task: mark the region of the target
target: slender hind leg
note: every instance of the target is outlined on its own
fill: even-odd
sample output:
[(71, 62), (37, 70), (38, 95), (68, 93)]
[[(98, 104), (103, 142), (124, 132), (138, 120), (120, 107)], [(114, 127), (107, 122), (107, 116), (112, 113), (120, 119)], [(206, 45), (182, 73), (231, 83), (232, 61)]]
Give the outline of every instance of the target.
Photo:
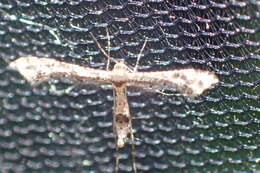
[[(115, 173), (118, 173), (119, 169), (119, 161), (120, 159), (119, 156), (120, 158), (119, 153), (119, 149), (117, 141), (118, 139), (117, 138), (119, 137), (115, 136), (114, 135), (115, 139), (116, 151), (115, 158), (116, 162)], [(116, 95), (114, 89), (113, 90), (113, 98), (116, 99)], [(115, 125), (113, 121), (113, 131), (114, 133), (115, 131), (114, 130), (115, 126), (114, 125)], [(114, 122), (114, 118), (113, 116), (113, 120)]]
[[(134, 173), (137, 173), (136, 160), (135, 155), (136, 157), (136, 150), (134, 142), (134, 136), (133, 132), (132, 123), (131, 124), (130, 132), (131, 144), (132, 142), (131, 147), (132, 152), (131, 150), (132, 160), (132, 165)], [(147, 42), (147, 38), (146, 38), (144, 43), (141, 49), (137, 59), (136, 64), (134, 68), (133, 72), (136, 72), (137, 70), (138, 65), (141, 57), (141, 55), (145, 47)]]
[[(116, 144), (116, 153), (115, 157), (116, 161), (115, 173), (118, 173), (119, 169), (119, 149), (117, 145), (117, 142)], [(117, 140), (116, 138), (115, 142)]]
[(132, 145), (131, 143), (131, 149), (132, 161), (132, 165), (134, 173), (137, 173), (136, 160), (135, 156), (136, 158), (136, 150), (134, 142), (134, 136), (132, 127), (131, 125), (130, 132), (130, 136)]

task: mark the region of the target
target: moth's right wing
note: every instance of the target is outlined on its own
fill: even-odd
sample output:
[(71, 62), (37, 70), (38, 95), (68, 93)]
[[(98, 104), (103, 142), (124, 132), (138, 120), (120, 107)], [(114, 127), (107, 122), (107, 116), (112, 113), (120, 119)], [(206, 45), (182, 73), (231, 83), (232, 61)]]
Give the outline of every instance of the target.
[(214, 73), (207, 71), (200, 70), (194, 69), (183, 69), (179, 70), (166, 71), (152, 72), (142, 72), (130, 73), (129, 75), (129, 79), (128, 86), (135, 86), (156, 91), (157, 90), (170, 90), (177, 91), (181, 94), (187, 97), (195, 97), (201, 94), (206, 90), (219, 81), (217, 77)]

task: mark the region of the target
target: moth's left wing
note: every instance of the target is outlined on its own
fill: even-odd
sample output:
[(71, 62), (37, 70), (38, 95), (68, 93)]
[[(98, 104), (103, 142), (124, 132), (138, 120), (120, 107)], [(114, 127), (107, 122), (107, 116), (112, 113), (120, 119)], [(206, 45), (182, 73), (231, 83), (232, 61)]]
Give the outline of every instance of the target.
[(14, 61), (9, 64), (9, 68), (15, 69), (15, 70), (19, 71), (22, 76), (32, 85), (36, 85), (41, 83), (52, 78), (56, 78), (67, 79), (75, 82), (81, 84), (96, 83), (100, 83), (104, 84), (109, 83), (111, 77), (110, 72), (104, 70), (100, 70), (81, 66), (74, 64), (64, 62), (53, 59), (47, 58), (42, 58), (31, 56), (21, 57)]

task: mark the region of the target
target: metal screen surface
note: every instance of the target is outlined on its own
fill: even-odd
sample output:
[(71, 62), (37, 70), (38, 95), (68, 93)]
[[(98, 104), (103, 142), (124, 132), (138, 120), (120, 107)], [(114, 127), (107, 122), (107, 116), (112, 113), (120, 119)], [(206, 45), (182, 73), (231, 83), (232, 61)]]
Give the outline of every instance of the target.
[[(6, 68), (10, 62), (20, 57), (29, 55), (56, 59), (98, 69), (106, 69), (108, 59), (104, 56), (91, 37), (90, 32), (95, 36), (102, 47), (116, 59), (123, 59), (129, 67), (134, 67), (143, 44), (147, 41), (138, 66), (138, 71), (154, 71), (180, 69), (190, 67), (212, 71), (219, 77), (220, 82), (201, 96), (191, 99), (174, 94), (166, 95), (131, 88), (128, 93), (131, 115), (138, 118), (133, 120), (136, 152), (136, 161), (138, 172), (161, 173), (183, 172), (192, 173), (223, 172), (260, 172), (260, 86), (260, 41), (259, 27), (260, 19), (260, 3), (256, 0), (245, 1), (189, 0), (180, 1), (160, 0), (128, 1), (116, 0), (0, 0), (0, 173), (43, 173), (47, 172), (54, 173), (113, 172), (115, 165), (115, 143), (112, 130), (113, 95), (111, 86), (74, 85), (68, 81), (55, 80), (33, 87), (18, 73)], [(120, 152), (120, 172), (132, 172), (131, 145), (127, 144)], [(114, 65), (111, 61), (109, 70)]]

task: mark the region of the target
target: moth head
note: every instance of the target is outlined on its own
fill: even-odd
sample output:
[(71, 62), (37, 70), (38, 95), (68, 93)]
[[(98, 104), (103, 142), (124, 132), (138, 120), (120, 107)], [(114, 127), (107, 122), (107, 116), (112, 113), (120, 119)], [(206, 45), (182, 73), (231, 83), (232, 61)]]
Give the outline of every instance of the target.
[(129, 69), (126, 64), (125, 64), (123, 60), (116, 62), (116, 64), (114, 66), (113, 70), (127, 71), (129, 71)]

